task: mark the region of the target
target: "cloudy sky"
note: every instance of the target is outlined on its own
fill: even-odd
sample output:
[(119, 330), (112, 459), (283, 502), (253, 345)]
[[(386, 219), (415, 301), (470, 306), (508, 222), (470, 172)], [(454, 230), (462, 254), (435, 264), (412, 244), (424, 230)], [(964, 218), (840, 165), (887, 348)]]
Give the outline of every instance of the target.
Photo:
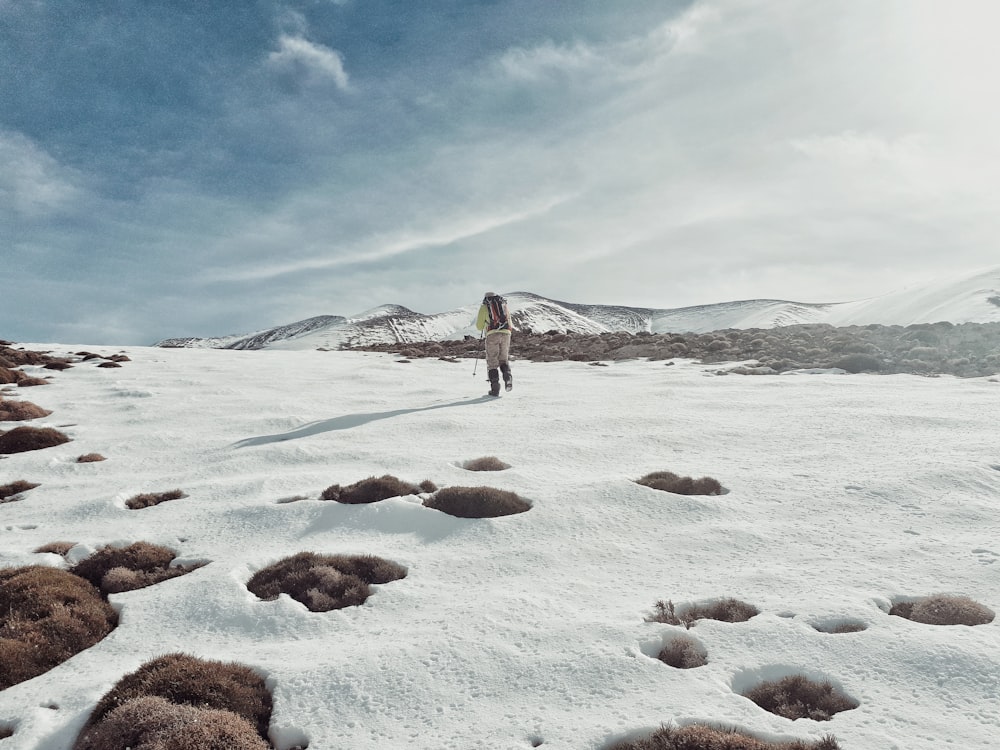
[(350, 315), (387, 302), (433, 313), (476, 302), (485, 290), (533, 292), (565, 301), (667, 308), (761, 297), (813, 302), (854, 300), (1000, 263), (1000, 97), (998, 91), (1000, 5), (993, 0), (431, 0), (0, 0), (0, 338), (39, 342), (145, 344), (170, 336), (248, 332), (320, 314)]

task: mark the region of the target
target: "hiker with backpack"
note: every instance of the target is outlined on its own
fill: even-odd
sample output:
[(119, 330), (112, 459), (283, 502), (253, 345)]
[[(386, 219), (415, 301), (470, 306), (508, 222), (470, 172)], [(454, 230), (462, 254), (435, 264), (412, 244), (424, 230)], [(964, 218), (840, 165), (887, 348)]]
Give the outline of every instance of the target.
[(480, 307), (476, 322), (476, 330), (485, 331), (485, 350), (488, 376), (490, 383), (490, 396), (500, 396), (499, 373), (502, 372), (506, 391), (512, 391), (512, 377), (509, 362), (509, 352), (512, 330), (506, 299), (492, 292), (487, 292)]

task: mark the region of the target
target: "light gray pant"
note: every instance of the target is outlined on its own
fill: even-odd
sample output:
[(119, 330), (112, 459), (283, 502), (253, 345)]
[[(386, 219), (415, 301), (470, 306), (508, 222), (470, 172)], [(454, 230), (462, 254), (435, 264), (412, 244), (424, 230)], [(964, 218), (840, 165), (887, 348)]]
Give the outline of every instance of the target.
[(502, 364), (507, 364), (508, 360), (511, 335), (506, 332), (496, 332), (485, 335), (485, 350), (487, 369), (495, 369)]

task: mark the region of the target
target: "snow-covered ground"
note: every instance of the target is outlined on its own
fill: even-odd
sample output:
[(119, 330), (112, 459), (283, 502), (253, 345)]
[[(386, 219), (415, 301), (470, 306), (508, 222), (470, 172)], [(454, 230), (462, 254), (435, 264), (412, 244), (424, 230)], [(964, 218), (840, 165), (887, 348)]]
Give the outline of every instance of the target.
[[(119, 627), (101, 642), (48, 673), (0, 692), (0, 721), (17, 729), (0, 750), (66, 750), (97, 701), (120, 677), (156, 656), (177, 651), (249, 665), (267, 677), (275, 702), (271, 736), (281, 750), (307, 740), (312, 750), (405, 748), (594, 750), (667, 722), (722, 722), (773, 739), (836, 736), (844, 750), (995, 749), (1000, 735), (1000, 621), (974, 627), (921, 625), (886, 613), (893, 599), (943, 592), (965, 595), (1000, 611), (1000, 384), (997, 380), (822, 374), (719, 378), (694, 362), (514, 363), (515, 391), (496, 400), (485, 398), (484, 366), (428, 359), (403, 364), (390, 355), (354, 352), (132, 349), (122, 369), (100, 369), (88, 362), (54, 376), (52, 386), (4, 391), (54, 411), (31, 425), (61, 428), (73, 442), (0, 459), (0, 484), (22, 479), (42, 485), (0, 507), (0, 566), (66, 565), (60, 556), (31, 552), (49, 541), (73, 541), (93, 549), (109, 543), (152, 542), (176, 549), (179, 562), (209, 561), (188, 575), (110, 598), (121, 614)], [(243, 585), (254, 571), (299, 551), (376, 554), (407, 566), (406, 578), (380, 586), (364, 606), (317, 614), (288, 598), (261, 602)], [(509, 489), (534, 503), (527, 513), (494, 519), (460, 520), (423, 506), (416, 495), (353, 507), (317, 499), (324, 488), (387, 473), (409, 481)], [(645, 621), (658, 599), (692, 603), (733, 596), (762, 610), (745, 623), (698, 622), (689, 632), (708, 650), (707, 666), (677, 670), (653, 658), (664, 640), (682, 628)], [(792, 674), (828, 679), (861, 704), (825, 722), (780, 719), (738, 693), (761, 679)], [(658, 470), (719, 479), (729, 493), (710, 497), (672, 496), (632, 481)], [(126, 510), (127, 497), (179, 488), (189, 496), (141, 510)], [(512, 466), (503, 472), (469, 472), (463, 461), (494, 455)], [(816, 629), (845, 619), (865, 624), (863, 632), (834, 635)], [(100, 452), (106, 462), (78, 464), (77, 455)], [(69, 352), (88, 347), (28, 346)]]

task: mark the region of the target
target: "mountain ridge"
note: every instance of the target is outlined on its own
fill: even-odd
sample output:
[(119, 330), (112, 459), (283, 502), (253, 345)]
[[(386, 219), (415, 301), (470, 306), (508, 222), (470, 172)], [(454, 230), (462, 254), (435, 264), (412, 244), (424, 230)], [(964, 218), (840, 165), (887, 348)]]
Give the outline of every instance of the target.
[[(962, 323), (1000, 322), (1000, 266), (987, 270), (863, 300), (835, 303), (809, 303), (772, 299), (755, 299), (673, 308), (656, 308), (562, 302), (527, 291), (506, 293), (514, 326), (523, 331), (595, 334), (612, 332), (637, 333), (701, 333), (730, 329), (772, 328), (813, 323), (825, 323), (836, 326), (875, 324), (904, 325), (941, 322)], [(423, 314), (395, 304), (380, 305), (353, 316), (322, 315), (250, 333), (206, 338), (184, 337), (161, 340), (155, 346), (173, 348), (276, 349), (335, 349), (383, 344), (441, 341), (479, 335), (473, 324), (479, 302), (439, 313)]]

